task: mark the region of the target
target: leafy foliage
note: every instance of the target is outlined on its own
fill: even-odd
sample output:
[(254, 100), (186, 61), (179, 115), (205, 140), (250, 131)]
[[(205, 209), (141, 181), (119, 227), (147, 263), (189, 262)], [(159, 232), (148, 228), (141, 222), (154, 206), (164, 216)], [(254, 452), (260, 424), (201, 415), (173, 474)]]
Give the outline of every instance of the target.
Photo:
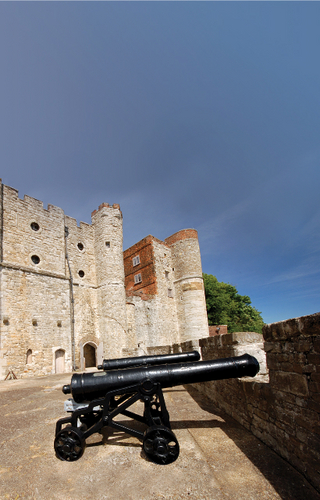
[(203, 274), (209, 325), (228, 325), (228, 333), (245, 331), (249, 331), (258, 333), (262, 333), (262, 328), (264, 324), (263, 320), (259, 311), (251, 305), (251, 301), (249, 297), (238, 294), (237, 290), (234, 286), (218, 281), (216, 277), (212, 275)]

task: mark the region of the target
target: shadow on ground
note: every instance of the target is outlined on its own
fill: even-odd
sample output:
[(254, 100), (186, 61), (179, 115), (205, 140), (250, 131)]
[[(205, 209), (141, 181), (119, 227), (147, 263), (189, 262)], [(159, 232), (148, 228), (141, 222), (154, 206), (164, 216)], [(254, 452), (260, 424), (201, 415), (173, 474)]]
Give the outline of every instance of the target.
[[(283, 500), (320, 500), (320, 495), (310, 484), (305, 477), (285, 460), (267, 446), (230, 416), (224, 412), (214, 407), (212, 401), (198, 391), (193, 387), (188, 385), (186, 388), (189, 394), (202, 410), (215, 416), (210, 420), (196, 422), (192, 420), (175, 421), (171, 423), (173, 430), (187, 427), (189, 430), (201, 428), (211, 429), (218, 428), (224, 432), (246, 456), (254, 466), (258, 469), (277, 492)], [(231, 463), (233, 459), (231, 455), (230, 459)]]

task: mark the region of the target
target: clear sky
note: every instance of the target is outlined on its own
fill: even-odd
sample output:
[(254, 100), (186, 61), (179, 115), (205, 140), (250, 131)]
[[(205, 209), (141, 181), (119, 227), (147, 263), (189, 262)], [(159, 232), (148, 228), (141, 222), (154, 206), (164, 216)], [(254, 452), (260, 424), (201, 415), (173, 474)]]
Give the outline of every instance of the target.
[(18, 189), (20, 198), (26, 194), (64, 209), (66, 214), (89, 223), (90, 214), (101, 202), (120, 203), (124, 218), (124, 248), (129, 247), (150, 233), (161, 240), (183, 228), (198, 229), (204, 272), (236, 286), (240, 294), (248, 295), (267, 323), (318, 312), (320, 305), (320, 2), (0, 2), (0, 174), (4, 183)]

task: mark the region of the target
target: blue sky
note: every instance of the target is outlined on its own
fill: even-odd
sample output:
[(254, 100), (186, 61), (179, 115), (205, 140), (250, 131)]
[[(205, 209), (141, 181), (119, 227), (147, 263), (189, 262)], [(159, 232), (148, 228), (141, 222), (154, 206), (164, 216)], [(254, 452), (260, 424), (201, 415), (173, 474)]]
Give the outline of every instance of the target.
[(240, 294), (249, 295), (267, 323), (320, 311), (320, 212), (319, 195), (320, 171), (320, 2), (0, 2), (0, 142), (1, 176), (4, 183), (18, 189), (20, 197), (26, 194), (63, 208), (66, 214), (90, 223), (90, 214), (101, 202), (120, 203), (124, 217), (124, 248), (128, 247), (150, 233), (162, 240), (180, 229), (190, 227), (198, 229), (204, 272), (236, 286)]

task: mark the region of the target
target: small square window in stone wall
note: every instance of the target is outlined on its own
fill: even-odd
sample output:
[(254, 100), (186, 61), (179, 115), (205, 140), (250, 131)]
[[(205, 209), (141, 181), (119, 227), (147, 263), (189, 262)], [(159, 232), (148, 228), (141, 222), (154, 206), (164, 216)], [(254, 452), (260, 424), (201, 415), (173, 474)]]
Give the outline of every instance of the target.
[(110, 248), (110, 241), (106, 241), (105, 244), (107, 248)]
[(168, 297), (173, 298), (173, 290), (172, 289), (168, 289)]
[(39, 325), (38, 324), (37, 320), (35, 319), (32, 320), (32, 325), (35, 326)]
[(57, 326), (60, 327), (62, 327), (62, 321), (58, 320), (57, 322)]

